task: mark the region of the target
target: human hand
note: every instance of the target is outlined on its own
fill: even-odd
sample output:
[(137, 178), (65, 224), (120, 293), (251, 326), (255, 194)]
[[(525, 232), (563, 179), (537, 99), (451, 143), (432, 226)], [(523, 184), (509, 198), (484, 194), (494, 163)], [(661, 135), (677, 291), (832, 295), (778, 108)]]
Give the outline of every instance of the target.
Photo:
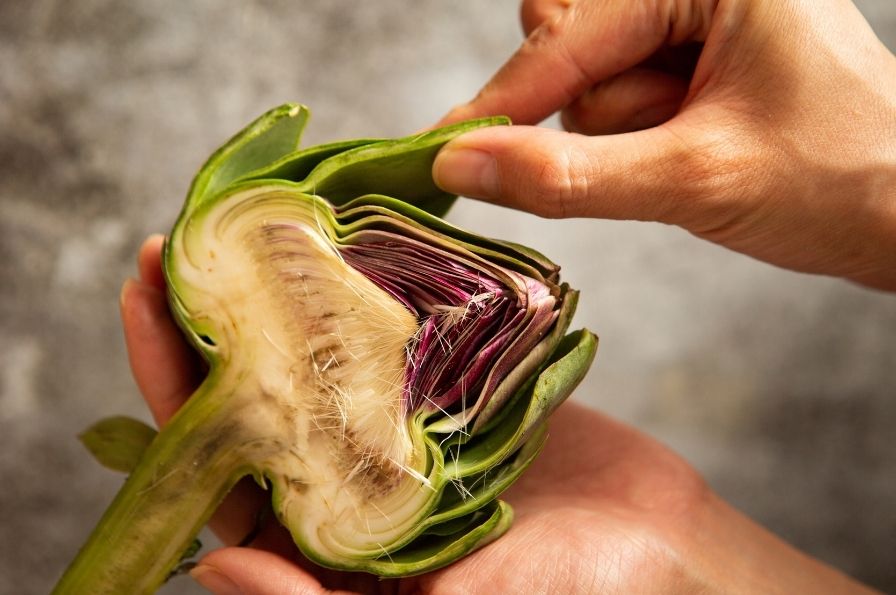
[[(836, 571), (794, 550), (726, 505), (710, 491), (696, 472), (681, 459), (645, 435), (573, 403), (567, 403), (552, 416), (547, 446), (532, 466), (504, 496), (513, 506), (517, 517), (511, 530), (499, 540), (442, 570), (398, 581), (381, 581), (371, 575), (324, 570), (303, 559), (286, 531), (275, 522), (265, 524), (247, 547), (235, 547), (255, 526), (269, 496), (250, 482), (239, 484), (221, 506), (210, 525), (228, 547), (207, 554), (191, 574), (214, 593), (245, 593), (254, 595), (323, 594), (339, 588), (341, 593), (601, 593), (726, 591), (731, 592), (863, 592), (863, 588)], [(161, 236), (154, 236), (142, 246), (139, 257), (140, 280), (127, 281), (122, 291), (121, 310), (131, 366), (139, 387), (159, 425), (164, 424), (193, 391), (204, 371), (168, 313), (160, 262)]]
[(877, 288), (896, 289), (896, 58), (881, 44), (854, 6), (846, 0), (735, 0), (722, 2), (697, 0), (523, 0), (522, 13), (527, 40), (472, 101), (453, 110), (442, 122), (503, 113), (519, 124), (535, 124), (557, 110), (568, 133), (526, 126), (482, 129), (452, 140), (440, 153), (433, 167), (434, 178), (445, 190), (552, 217), (594, 217), (659, 221), (681, 226), (696, 235), (773, 264), (801, 271), (840, 276)]

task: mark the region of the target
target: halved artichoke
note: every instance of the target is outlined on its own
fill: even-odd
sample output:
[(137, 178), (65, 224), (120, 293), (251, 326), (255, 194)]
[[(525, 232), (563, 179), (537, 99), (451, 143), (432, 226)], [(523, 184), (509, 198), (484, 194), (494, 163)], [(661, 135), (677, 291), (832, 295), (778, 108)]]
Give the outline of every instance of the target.
[(57, 587), (57, 593), (151, 593), (167, 576), (233, 483), (249, 473), (272, 490), (273, 508), (304, 554), (322, 566), (402, 577), (441, 567), (500, 536), (511, 525), (511, 507), (496, 499), (536, 456), (546, 436), (545, 419), (582, 379), (594, 356), (597, 338), (585, 329), (566, 335), (578, 294), (558, 281), (558, 267), (532, 249), (463, 232), (438, 218), (454, 199), (435, 188), (429, 171), (436, 151), (455, 135), (477, 127), (507, 123), (496, 118), (473, 121), (398, 140), (356, 140), (297, 149), (308, 110), (289, 104), (266, 113), (214, 154), (198, 174), (164, 251), (164, 265), (172, 310), (186, 335), (209, 362), (209, 377), (150, 445), (92, 536)]

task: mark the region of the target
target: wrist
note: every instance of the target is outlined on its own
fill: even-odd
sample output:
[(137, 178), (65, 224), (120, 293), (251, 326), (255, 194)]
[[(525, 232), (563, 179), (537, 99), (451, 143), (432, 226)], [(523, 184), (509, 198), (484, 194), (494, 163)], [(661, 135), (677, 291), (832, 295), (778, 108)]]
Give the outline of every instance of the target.
[(694, 555), (688, 558), (696, 561), (691, 565), (707, 592), (744, 593), (818, 593), (841, 594), (870, 594), (876, 591), (856, 581), (840, 571), (800, 551), (748, 518), (712, 493), (696, 523), (691, 546)]

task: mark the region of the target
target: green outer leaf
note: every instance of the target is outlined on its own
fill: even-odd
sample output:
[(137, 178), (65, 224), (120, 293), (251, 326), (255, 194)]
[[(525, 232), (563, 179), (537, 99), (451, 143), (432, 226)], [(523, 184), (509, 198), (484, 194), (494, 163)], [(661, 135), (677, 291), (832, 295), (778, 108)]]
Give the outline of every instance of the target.
[(436, 536), (446, 537), (454, 534), (461, 533), (473, 526), (476, 520), (475, 510), (474, 512), (465, 516), (456, 518), (434, 526), (430, 527), (423, 533), (423, 537)]
[(284, 104), (265, 113), (236, 135), (209, 158), (195, 177), (179, 221), (188, 212), (234, 183), (255, 179), (284, 179), (298, 183), (302, 191), (323, 196), (333, 204), (339, 205), (365, 194), (386, 194), (414, 204), (425, 211), (444, 216), (455, 197), (439, 189), (432, 180), (431, 169), (436, 153), (448, 141), (465, 132), (487, 126), (507, 125), (511, 122), (505, 117), (493, 117), (467, 121), (395, 140), (357, 139), (319, 145), (303, 151), (296, 150), (310, 113), (304, 105)]
[(246, 181), (255, 179), (284, 180), (297, 182), (305, 179), (312, 170), (322, 161), (336, 154), (365, 145), (382, 142), (382, 139), (354, 139), (318, 145), (290, 153), (271, 163), (250, 172), (241, 177), (236, 181)]
[(190, 211), (203, 201), (213, 196), (244, 175), (260, 168), (296, 150), (309, 115), (309, 111), (305, 106), (297, 104), (285, 104), (269, 111), (258, 118), (221, 147), (208, 159), (194, 179), (184, 207), (184, 212)]
[(547, 438), (546, 423), (539, 426), (539, 433), (527, 442), (507, 461), (480, 474), (463, 478), (463, 483), (471, 485), (467, 492), (462, 495), (456, 488), (454, 492), (449, 491), (451, 486), (447, 487), (436, 510), (426, 521), (427, 532), (432, 527), (452, 520), (475, 510), (496, 497), (510, 486), (535, 459), (541, 451)]
[(431, 170), (436, 154), (445, 143), (462, 133), (487, 126), (508, 125), (510, 120), (502, 116), (468, 121), (403, 138), (363, 146), (340, 153), (320, 163), (298, 187), (303, 191), (322, 196), (335, 205), (341, 205), (359, 196), (367, 194), (384, 194), (410, 203), (425, 211), (438, 215), (444, 215), (453, 203), (454, 197), (438, 188), (432, 179)]
[(552, 357), (552, 363), (545, 368), (523, 398), (515, 401), (505, 419), (490, 431), (475, 436), (467, 443), (454, 460), (446, 464), (446, 472), (451, 477), (462, 477), (484, 472), (499, 463), (529, 439), (547, 417), (566, 399), (588, 370), (596, 352), (598, 337), (583, 329), (569, 334), (563, 339)]
[[(460, 523), (464, 528), (458, 532), (447, 536), (431, 535), (381, 559), (361, 561), (353, 570), (370, 572), (385, 578), (411, 576), (443, 567), (463, 556), (490, 543), (507, 531), (512, 523), (513, 514), (511, 507), (503, 501), (494, 501), (471, 514), (477, 516), (468, 523)], [(474, 529), (466, 530), (472, 524)], [(480, 517), (485, 520), (477, 522)]]
[(124, 416), (115, 416), (102, 419), (89, 427), (77, 437), (100, 464), (112, 470), (129, 473), (136, 467), (145, 450), (156, 436), (157, 431), (153, 428), (139, 420)]

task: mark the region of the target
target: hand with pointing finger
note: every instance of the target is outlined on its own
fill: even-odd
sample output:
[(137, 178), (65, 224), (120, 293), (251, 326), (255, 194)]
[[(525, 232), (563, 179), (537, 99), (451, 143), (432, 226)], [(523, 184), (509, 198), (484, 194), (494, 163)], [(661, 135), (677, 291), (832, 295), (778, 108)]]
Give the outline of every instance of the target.
[[(801, 271), (839, 276), (874, 287), (896, 291), (896, 58), (880, 42), (854, 6), (846, 0), (646, 0), (525, 0), (522, 11), (527, 40), (472, 101), (453, 110), (442, 122), (494, 114), (508, 114), (518, 126), (477, 130), (452, 141), (440, 152), (433, 169), (435, 181), (446, 190), (551, 217), (596, 217), (658, 221), (681, 226), (698, 236), (776, 265)], [(566, 132), (530, 127), (559, 110)]]

